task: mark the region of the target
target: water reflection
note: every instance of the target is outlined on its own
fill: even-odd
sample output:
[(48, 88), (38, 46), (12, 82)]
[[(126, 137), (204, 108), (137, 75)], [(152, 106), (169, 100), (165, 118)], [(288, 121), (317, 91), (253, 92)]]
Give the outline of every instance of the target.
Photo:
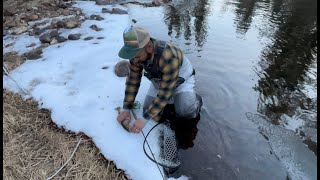
[[(307, 94), (303, 92), (304, 86), (309, 77), (307, 75), (310, 67), (316, 60), (315, 56), (317, 43), (317, 26), (317, 0), (310, 0), (282, 1), (272, 1), (272, 12), (269, 21), (273, 23), (279, 22), (275, 25), (278, 27), (273, 35), (272, 43), (266, 46), (261, 55), (261, 59), (258, 63), (260, 71), (257, 72), (259, 79), (255, 89), (260, 92), (258, 111), (266, 115), (272, 120), (274, 124), (282, 124), (281, 116), (285, 114), (291, 117), (295, 115), (299, 109), (316, 112), (316, 100), (309, 98)], [(313, 116), (309, 116), (302, 120), (314, 122), (317, 119), (307, 119), (310, 118), (317, 118)], [(316, 129), (316, 122), (308, 125)]]
[(242, 34), (244, 34), (249, 30), (255, 10), (255, 7), (257, 3), (257, 0), (241, 0), (236, 4), (236, 8), (235, 12), (236, 18), (235, 20), (236, 24), (236, 32)]
[(195, 40), (198, 47), (202, 47), (205, 44), (207, 36), (207, 27), (208, 29), (207, 21), (207, 17), (209, 13), (209, 6), (208, 0), (198, 0), (200, 1), (192, 0), (188, 0), (182, 1), (182, 0), (172, 4), (165, 7), (164, 14), (164, 20), (168, 28), (168, 35), (173, 36), (171, 35), (175, 34), (175, 38), (179, 38), (183, 34), (184, 40), (191, 40), (193, 35)]

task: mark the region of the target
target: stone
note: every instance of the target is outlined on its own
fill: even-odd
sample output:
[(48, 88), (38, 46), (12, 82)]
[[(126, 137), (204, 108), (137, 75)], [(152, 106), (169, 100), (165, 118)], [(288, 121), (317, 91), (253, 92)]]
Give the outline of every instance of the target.
[(23, 33), (27, 31), (29, 29), (25, 26), (18, 26), (20, 27), (16, 27), (13, 31), (13, 34), (18, 35)]
[(90, 28), (96, 31), (100, 31), (104, 29), (102, 28), (97, 27), (97, 25), (96, 25), (91, 25)]
[(98, 5), (109, 5), (113, 4), (113, 1), (111, 0), (95, 0), (97, 6)]
[(66, 28), (70, 29), (75, 28), (79, 26), (80, 26), (80, 24), (78, 20), (73, 18), (72, 19), (68, 19), (66, 22)]
[(36, 24), (32, 25), (32, 28), (37, 28), (37, 26), (42, 26), (50, 22), (49, 20), (44, 20), (46, 21), (35, 23)]
[(9, 47), (15, 44), (13, 41), (12, 43), (10, 43), (6, 45), (5, 44), (5, 48)]
[(27, 22), (28, 21), (34, 21), (38, 19), (39, 17), (39, 16), (35, 14), (32, 14), (26, 17)]
[(104, 18), (100, 16), (99, 15), (96, 19), (97, 21), (101, 21), (105, 19)]
[(5, 16), (13, 16), (17, 11), (17, 9), (13, 7), (8, 7), (10, 8), (5, 8), (3, 14)]
[(58, 2), (60, 3), (56, 6), (63, 9), (68, 8), (68, 6), (66, 5), (67, 4), (61, 1)]
[(105, 13), (113, 13), (111, 12), (113, 11), (106, 8), (102, 8), (102, 11), (100, 12)]
[(16, 26), (16, 22), (12, 19), (13, 20), (6, 21), (4, 24), (4, 26), (6, 26), (10, 28), (15, 27)]
[(58, 40), (55, 38), (54, 37), (50, 43), (50, 45), (53, 45), (58, 43)]
[(35, 46), (37, 44), (34, 43), (32, 43), (28, 45), (25, 47), (29, 47), (27, 48)]
[(90, 18), (91, 20), (95, 20), (100, 21), (105, 19), (99, 15), (91, 15)]
[(45, 48), (51, 45), (49, 44), (51, 43), (44, 43), (40, 45), (41, 48)]
[(35, 28), (34, 27), (34, 31), (33, 29), (34, 34), (38, 36), (44, 32), (45, 32), (45, 29)]
[(130, 69), (129, 65), (129, 61), (125, 60), (123, 60), (119, 62), (115, 65), (114, 72), (118, 77), (124, 77), (128, 75), (129, 75)]
[(71, 15), (70, 14), (70, 10), (66, 9), (64, 9), (61, 14), (65, 16)]
[(103, 69), (108, 69), (109, 67), (108, 66), (104, 66), (104, 67), (101, 68)]
[(104, 37), (99, 37), (96, 39), (100, 39), (98, 40), (103, 39), (104, 39)]
[(56, 38), (59, 43), (67, 41), (67, 39), (65, 37), (60, 36), (56, 37)]
[(65, 28), (66, 27), (66, 23), (63, 21), (58, 21), (56, 24), (57, 28)]
[(82, 14), (80, 10), (77, 10), (76, 12), (76, 16), (77, 14), (78, 16)]
[(33, 60), (38, 59), (42, 57), (41, 54), (42, 54), (42, 50), (41, 48), (38, 48), (34, 49), (27, 53), (23, 54), (23, 58), (24, 57), (28, 59)]
[(68, 37), (69, 40), (76, 40), (80, 39), (81, 34), (77, 33), (79, 34), (70, 34)]
[(84, 40), (88, 41), (89, 40), (93, 39), (95, 38), (91, 36), (89, 37), (84, 38)]
[(40, 36), (39, 40), (43, 43), (50, 43), (52, 40), (51, 36), (49, 34), (45, 34), (41, 36)]
[(49, 33), (51, 38), (54, 37), (55, 37), (59, 36), (59, 32), (57, 30), (53, 30)]
[(128, 14), (128, 12), (119, 8), (113, 8), (111, 12), (111, 14)]

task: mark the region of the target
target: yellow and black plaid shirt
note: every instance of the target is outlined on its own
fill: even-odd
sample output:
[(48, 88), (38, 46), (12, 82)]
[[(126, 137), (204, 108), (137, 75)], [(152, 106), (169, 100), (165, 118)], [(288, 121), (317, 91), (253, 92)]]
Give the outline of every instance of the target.
[[(170, 42), (167, 42), (163, 51), (162, 55), (159, 60), (159, 64), (160, 68), (159, 69), (163, 72), (162, 78), (160, 84), (160, 88), (157, 96), (143, 115), (144, 119), (153, 119), (159, 122), (162, 112), (163, 108), (167, 105), (169, 99), (172, 97), (179, 73), (179, 68), (182, 63), (183, 58), (183, 54), (181, 50)], [(134, 65), (130, 60), (130, 73), (126, 80), (126, 85), (124, 102), (123, 109), (132, 109), (134, 101), (139, 89), (142, 75), (143, 68), (142, 64), (141, 66)], [(153, 59), (150, 60), (152, 63)]]

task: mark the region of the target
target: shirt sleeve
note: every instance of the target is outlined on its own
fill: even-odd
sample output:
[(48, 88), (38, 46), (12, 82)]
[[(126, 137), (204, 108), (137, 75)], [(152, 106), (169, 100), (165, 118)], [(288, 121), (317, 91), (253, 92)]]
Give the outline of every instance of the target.
[[(159, 61), (160, 70), (161, 70), (163, 74), (161, 80), (159, 92), (156, 97), (150, 105), (149, 107), (143, 115), (144, 119), (150, 119), (158, 115), (163, 109), (167, 104), (169, 99), (172, 97), (179, 73), (179, 65), (181, 64), (182, 56), (182, 52), (177, 48), (173, 46), (166, 46), (168, 47), (164, 49), (162, 56)], [(155, 118), (155, 120), (159, 120), (159, 118)]]
[(130, 69), (129, 76), (127, 76), (126, 83), (125, 94), (123, 106), (124, 109), (132, 109), (133, 107), (134, 102), (140, 86), (143, 68), (141, 64), (141, 66), (134, 65), (130, 59)]

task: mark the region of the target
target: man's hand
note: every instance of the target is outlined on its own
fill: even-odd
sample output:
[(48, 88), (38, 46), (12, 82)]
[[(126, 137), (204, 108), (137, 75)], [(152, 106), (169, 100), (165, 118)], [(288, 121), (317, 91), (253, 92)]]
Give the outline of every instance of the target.
[(130, 115), (129, 111), (123, 111), (118, 115), (117, 120), (121, 125), (121, 122), (126, 119), (128, 119), (130, 121), (131, 118)]
[(141, 118), (138, 118), (133, 124), (131, 128), (130, 129), (131, 132), (134, 133), (138, 133), (144, 128), (145, 124)]

